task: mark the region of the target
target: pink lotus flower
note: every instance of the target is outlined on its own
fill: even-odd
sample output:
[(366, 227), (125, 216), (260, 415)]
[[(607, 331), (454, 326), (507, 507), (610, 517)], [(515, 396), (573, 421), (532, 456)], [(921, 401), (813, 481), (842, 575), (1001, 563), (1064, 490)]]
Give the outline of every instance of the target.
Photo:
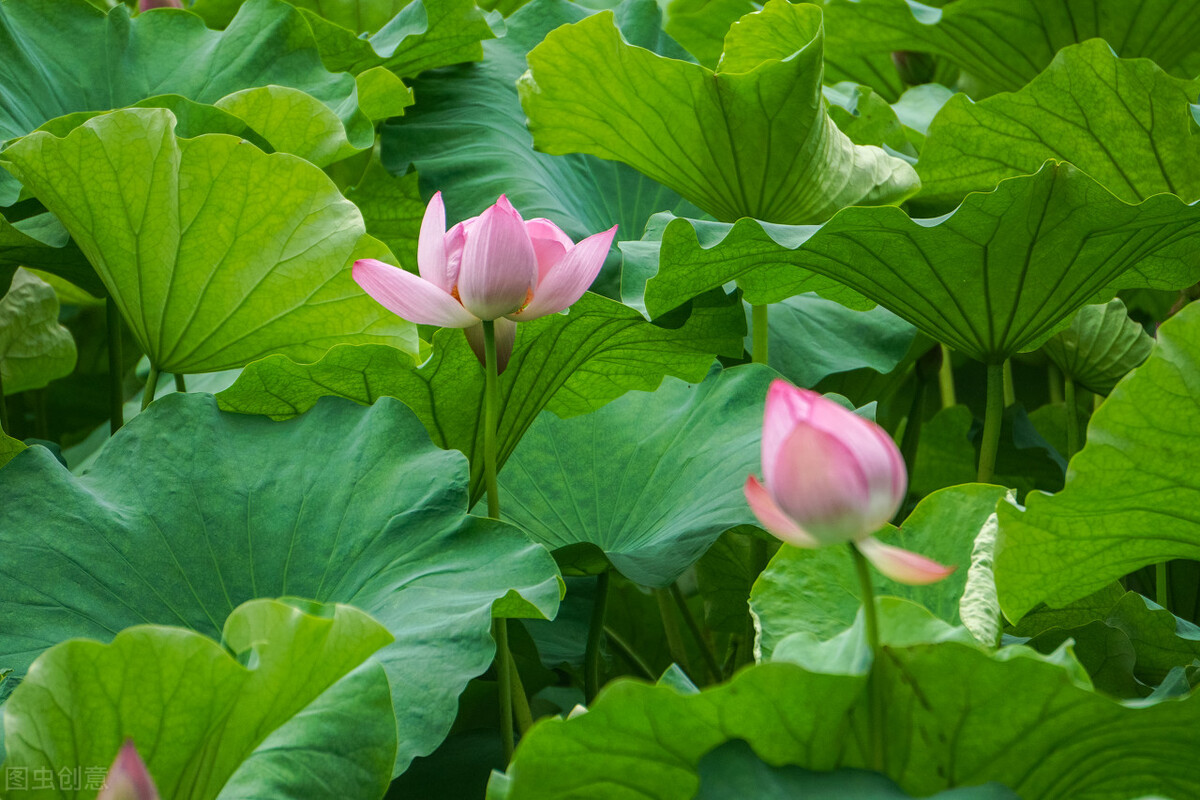
[(581, 297), (599, 273), (616, 231), (616, 226), (575, 243), (549, 219), (524, 220), (503, 195), (479, 216), (459, 223), (447, 233), (443, 200), (438, 191), (427, 206), (417, 243), (419, 276), (370, 258), (354, 262), (353, 277), (370, 296), (394, 313), (413, 323), (466, 329), (477, 354), (482, 353), (482, 320), (496, 320), (497, 348), (502, 367), (507, 360), (515, 334), (515, 323), (563, 311)]
[(766, 402), (762, 447), (764, 484), (751, 475), (743, 488), (749, 505), (766, 530), (789, 544), (808, 549), (851, 541), (880, 572), (896, 581), (916, 586), (936, 582), (955, 570), (919, 555), (878, 541), (873, 536), (895, 513), (903, 500), (908, 479), (901, 454), (885, 430), (815, 392), (794, 387), (785, 380), (775, 380), (770, 388)]
[(126, 739), (111, 767), (106, 777), (103, 788), (95, 800), (159, 800), (159, 794), (146, 766), (139, 755), (131, 739)]

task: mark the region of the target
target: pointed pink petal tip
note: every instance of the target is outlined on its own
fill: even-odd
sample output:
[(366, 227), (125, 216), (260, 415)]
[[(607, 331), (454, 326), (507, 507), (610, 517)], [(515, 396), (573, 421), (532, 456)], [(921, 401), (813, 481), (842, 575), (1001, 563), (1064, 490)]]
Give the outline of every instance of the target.
[(533, 296), (527, 306), (519, 312), (509, 315), (512, 320), (525, 321), (561, 311), (578, 301), (591, 285), (602, 268), (609, 251), (617, 226), (608, 230), (588, 237), (572, 247), (548, 272), (535, 287)]
[(352, 273), (354, 279), (371, 297), (397, 316), (417, 324), (427, 324), (443, 327), (464, 328), (478, 323), (479, 319), (469, 312), (449, 294), (434, 284), (404, 270), (373, 259), (360, 259), (353, 264)]
[(808, 549), (814, 549), (820, 546), (819, 542), (799, 526), (781, 509), (765, 487), (751, 474), (744, 485), (744, 494), (751, 509), (765, 530), (780, 540), (797, 547)]
[(947, 577), (957, 569), (956, 565), (946, 566), (923, 556), (904, 549), (885, 544), (872, 537), (867, 537), (855, 543), (859, 550), (883, 575), (899, 583), (917, 586), (935, 583)]
[(145, 764), (138, 753), (132, 739), (126, 739), (106, 776), (104, 784), (96, 800), (160, 800), (160, 796)]

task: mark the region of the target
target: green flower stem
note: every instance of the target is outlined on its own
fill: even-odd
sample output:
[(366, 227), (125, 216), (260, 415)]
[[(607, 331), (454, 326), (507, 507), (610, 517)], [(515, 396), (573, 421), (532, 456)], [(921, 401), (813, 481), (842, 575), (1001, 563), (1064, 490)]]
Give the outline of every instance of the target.
[(159, 369), (152, 363), (151, 363), (147, 381), (143, 393), (143, 397), (141, 407), (143, 412), (153, 401), (155, 397), (159, 376)]
[(598, 693), (600, 686), (601, 645), (604, 638), (604, 624), (609, 592), (610, 570), (606, 569), (598, 575), (585, 652), (585, 702), (590, 704)]
[[(487, 498), (488, 516), (494, 519), (500, 519), (496, 458), (496, 433), (499, 415), (498, 366), (495, 339), (494, 321), (486, 320), (482, 322), (485, 351), (484, 444), (484, 467)], [(507, 620), (501, 618), (493, 621), (493, 635), (497, 645), (496, 666), (498, 685), (501, 736), (506, 764), (511, 760), (515, 746), (513, 728), (513, 660), (509, 648)]]
[(510, 650), (509, 659), (513, 690), (512, 694), (514, 715), (518, 732), (523, 736), (532, 727), (533, 719), (528, 699), (515, 661)]
[(114, 300), (110, 296), (106, 301), (106, 317), (108, 361), (110, 423), (110, 434), (115, 434), (123, 425), (123, 411), (124, 397), (123, 386), (121, 317)]
[[(912, 401), (906, 418), (903, 424), (903, 431), (898, 445), (908, 473), (914, 474), (916, 466), (916, 458), (922, 426), (922, 411), (926, 393), (927, 379), (921, 369), (916, 369), (915, 374), (915, 388)], [(942, 386), (943, 408), (945, 401), (945, 390)], [(943, 381), (939, 370), (939, 384)]]
[(0, 376), (0, 432), (7, 434), (10, 430), (9, 425), (7, 407), (7, 401), (4, 394), (2, 373)]
[(693, 637), (704, 661), (714, 680), (718, 683), (722, 678), (721, 667), (718, 663), (712, 647), (698, 623), (677, 583), (673, 583), (669, 588), (672, 598), (675, 602), (686, 625)]
[(32, 402), (35, 419), (35, 437), (45, 440), (50, 438), (49, 431), (47, 407), (47, 391), (44, 387), (27, 393)]
[(512, 669), (513, 662), (510, 655), (508, 636), (507, 619), (495, 618), (492, 625), (492, 633), (497, 646), (497, 652), (495, 661), (499, 699), (500, 731), (506, 765), (512, 760), (515, 744), (513, 724)]
[(941, 363), (939, 369), (939, 384), (943, 409), (952, 407), (957, 404), (951, 350), (946, 344), (940, 345), (941, 353)]
[(184, 375), (180, 373), (174, 373), (174, 379), (176, 391), (182, 393), (186, 393), (187, 391)]
[(754, 363), (767, 364), (768, 360), (769, 331), (768, 322), (768, 305), (752, 305), (752, 359)]
[(643, 678), (649, 681), (655, 681), (657, 677), (654, 672), (644, 659), (614, 630), (608, 626), (604, 626), (604, 634), (606, 639), (616, 652), (641, 674)]
[(1067, 451), (1066, 456), (1068, 460), (1079, 450), (1080, 438), (1080, 422), (1078, 409), (1075, 383), (1069, 375), (1064, 377), (1064, 397), (1066, 408), (1066, 415)]
[(884, 710), (882, 693), (878, 678), (881, 652), (877, 614), (872, 581), (868, 562), (853, 542), (849, 544), (859, 579), (863, 605), (867, 639), (872, 655), (872, 663), (867, 685), (868, 701), (868, 719), (870, 750), (867, 759), (871, 769), (882, 773), (884, 766)]
[(1008, 407), (1015, 404), (1015, 390), (1013, 380), (1011, 359), (1006, 359), (1003, 363), (1003, 393), (1004, 407)]
[(1168, 562), (1162, 562), (1155, 565), (1156, 593), (1156, 601), (1158, 605), (1171, 612), (1168, 570)]
[(993, 476), (999, 444), (1004, 405), (1003, 364), (987, 364), (986, 389), (987, 399), (977, 478), (979, 483), (990, 483)]
[(1064, 402), (1063, 374), (1054, 363), (1048, 363), (1047, 368), (1048, 387), (1050, 403), (1059, 403)]
[(687, 675), (692, 676), (693, 672), (688, 661), (687, 654), (678, 622), (674, 610), (674, 605), (667, 591), (662, 589), (654, 589), (653, 593), (658, 603), (662, 622), (672, 660), (682, 668)]

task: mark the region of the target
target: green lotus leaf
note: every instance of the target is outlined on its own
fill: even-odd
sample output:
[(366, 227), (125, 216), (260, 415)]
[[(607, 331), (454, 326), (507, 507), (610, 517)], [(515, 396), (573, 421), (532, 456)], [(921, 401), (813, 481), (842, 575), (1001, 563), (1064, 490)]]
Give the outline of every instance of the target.
[(141, 347), (158, 370), (176, 373), (206, 372), (238, 367), (271, 353), (287, 353), (300, 358), (318, 358), (333, 345), (346, 342), (382, 342), (415, 349), (415, 327), (396, 318), (364, 294), (351, 278), (349, 264), (357, 257), (386, 255), (383, 246), (366, 236), (359, 212), (318, 168), (291, 155), (267, 153), (234, 137), (214, 134), (185, 140), (176, 136), (174, 115), (163, 109), (129, 109), (93, 118), (63, 138), (44, 132), (28, 135), (3, 152), (25, 184), (63, 223), (97, 271)]
[(119, 4), (105, 14), (84, 0), (6, 0), (0, 8), (0, 29), (15, 49), (0, 67), (0, 81), (7, 89), (0, 101), (0, 141), (28, 134), (49, 120), (78, 112), (101, 112), (162, 98), (168, 103), (186, 99), (197, 105), (196, 113), (228, 115), (264, 139), (274, 150), (293, 153), (321, 166), (373, 146), (374, 134), (370, 120), (359, 109), (355, 82), (350, 75), (334, 74), (321, 65), (316, 43), (302, 15), (282, 0), (249, 0), (224, 32), (210, 31), (196, 15), (174, 11), (131, 16), (127, 7)]
[(4, 395), (44, 387), (51, 381), (71, 373), (76, 364), (76, 346), (70, 331), (59, 323), (59, 301), (53, 287), (26, 270), (18, 268), (8, 292), (0, 300), (0, 403)]
[[(613, 568), (638, 585), (667, 587), (701, 556), (721, 533), (740, 524), (757, 524), (741, 491), (747, 476), (759, 469), (763, 405), (769, 385), (778, 374), (763, 365), (748, 365), (714, 373), (697, 386), (669, 379), (653, 393), (633, 392), (590, 414), (565, 420), (543, 413), (530, 427), (510, 457), (500, 479), (501, 514), (550, 550), (584, 546), (601, 551)], [(596, 442), (603, 442), (604, 458), (596, 458)]]
[(858, 369), (870, 369), (883, 374), (889, 373), (905, 359), (918, 334), (912, 325), (881, 307), (859, 312), (813, 294), (804, 294), (786, 299), (772, 307), (769, 316), (769, 364), (798, 386), (813, 387), (828, 376)]
[(664, 32), (675, 40), (702, 64), (710, 69), (716, 69), (724, 48), (724, 41), (731, 25), (744, 16), (759, 9), (753, 0), (672, 0), (667, 5), (667, 15), (663, 26)]
[[(816, 772), (793, 766), (771, 767), (756, 756), (752, 748), (743, 741), (735, 740), (722, 745), (702, 758), (698, 767), (700, 790), (694, 800), (725, 800), (731, 797), (753, 797), (757, 800), (792, 800), (799, 797), (808, 800), (842, 800), (849, 797), (877, 800), (907, 800), (912, 797), (885, 776), (865, 770), (838, 770), (831, 772)], [(953, 789), (930, 796), (930, 800), (1016, 800), (1017, 796), (998, 783)]]
[[(985, 539), (977, 549), (976, 540), (987, 526), (995, 527), (995, 509), (1006, 490), (1002, 487), (970, 483), (937, 491), (921, 501), (900, 528), (883, 540), (957, 568), (949, 578), (929, 586), (916, 587), (899, 584), (873, 571), (876, 593), (919, 601), (941, 619), (957, 625), (969, 619), (969, 627), (985, 643), (993, 644), (999, 639), (999, 609), (990, 575), (980, 565), (991, 560), (990, 542)], [(800, 630), (826, 640), (851, 625), (861, 606), (859, 582), (852, 559), (846, 547), (830, 547), (812, 550), (782, 546), (755, 584), (749, 599), (759, 627), (758, 647), (766, 659), (783, 638)]]
[[(558, 26), (580, 21), (590, 12), (581, 6), (561, 0), (534, 0), (508, 18), (504, 37), (483, 43), (484, 62), (424, 74), (412, 84), (421, 101), (405, 116), (382, 128), (384, 164), (397, 175), (414, 164), (428, 190), (442, 190), (451, 221), (476, 216), (504, 193), (527, 217), (548, 217), (576, 240), (618, 224), (617, 240), (639, 237), (650, 214), (666, 209), (696, 216), (700, 212), (673, 192), (625, 165), (586, 155), (552, 156), (536, 152), (518, 98), (515, 82), (527, 70), (526, 53)], [(658, 6), (649, 0), (622, 4), (618, 20), (626, 36), (640, 46), (657, 50), (661, 44)]]
[(1178, 558), (1200, 558), (1200, 478), (1194, 468), (1200, 453), (1200, 360), (1200, 304), (1190, 304), (1160, 327), (1156, 345), (1149, 358), (1119, 384), (1091, 417), (1086, 445), (1071, 461), (1066, 486), (1057, 495), (1030, 494), (1023, 510), (1003, 503), (999, 508), (1001, 538), (996, 564), (1000, 599), (1007, 618), (1016, 621), (1041, 601), (1057, 607), (1087, 595), (1139, 567)]
[(24, 219), (10, 221), (0, 214), (0, 290), (7, 291), (17, 267), (33, 265), (43, 269), (52, 270), (92, 293), (104, 295), (104, 288), (91, 266), (58, 220), (51, 213), (42, 211)]
[[(741, 355), (745, 324), (740, 302), (723, 294), (697, 299), (685, 321), (676, 317), (668, 328), (646, 322), (637, 312), (590, 292), (571, 307), (568, 315), (552, 315), (518, 325), (513, 354), (498, 383), (502, 406), (497, 435), (497, 464), (501, 467), (540, 412), (546, 408), (563, 417), (591, 412), (631, 389), (654, 390), (666, 374), (699, 383), (707, 372), (714, 354)], [(461, 330), (444, 329), (434, 335), (432, 355), (423, 363), (394, 348), (376, 346), (336, 347), (317, 363), (301, 364), (282, 356), (266, 358), (246, 368), (235, 384), (218, 396), (222, 409), (284, 418), (305, 412), (321, 396), (336, 395), (369, 404), (384, 396), (398, 397), (415, 411), (439, 446), (461, 450), (472, 463), (471, 500), (476, 503), (484, 491), (482, 464), (483, 432), (480, 424), (485, 374)]]
[(773, 0), (760, 13), (747, 16), (730, 30), (717, 72), (686, 61), (662, 57), (624, 42), (611, 13), (604, 12), (552, 31), (528, 56), (529, 71), (519, 82), (521, 98), (538, 149), (551, 154), (583, 153), (626, 163), (722, 221), (748, 216), (772, 222), (796, 224), (824, 221), (844, 205), (898, 202), (916, 190), (916, 175), (907, 162), (887, 155), (881, 148), (856, 146), (830, 120), (821, 95), (823, 34), (819, 9)]
[[(23, 776), (27, 792), (11, 792), (10, 798), (46, 796), (28, 776), (49, 769), (63, 790), (84, 789), (84, 773), (98, 785), (126, 737), (135, 741), (163, 798), (233, 798), (248, 794), (323, 798), (382, 797), (389, 781), (396, 742), (386, 675), (369, 656), (392, 640), (387, 630), (360, 610), (339, 604), (314, 616), (277, 600), (257, 599), (242, 604), (226, 618), (219, 643), (191, 630), (143, 624), (119, 632), (109, 644), (75, 638), (45, 651), (5, 704), (7, 759), (4, 764), (6, 785), (12, 789)], [(327, 701), (336, 693), (338, 706)]]
[(1152, 350), (1154, 341), (1139, 324), (1129, 318), (1124, 303), (1117, 298), (1107, 304), (1084, 306), (1073, 318), (1070, 327), (1055, 335), (1043, 345), (1043, 351), (1065, 375), (1092, 391), (1101, 394), (1108, 394), (1122, 377), (1146, 360)]
[[(1188, 757), (1190, 732), (1200, 721), (1200, 702), (1195, 697), (1132, 707), (1093, 692), (1068, 649), (1047, 657), (1020, 646), (992, 652), (958, 641), (957, 632), (912, 603), (888, 597), (880, 606), (884, 646), (878, 680), (885, 710), (884, 773), (910, 795), (925, 796), (947, 789), (999, 782), (1027, 800), (1123, 800), (1144, 795), (1189, 796), (1200, 789), (1200, 765)], [(793, 765), (816, 771), (863, 767), (862, 743), (866, 742), (865, 661), (855, 655), (865, 647), (860, 623), (832, 642), (816, 642), (800, 633), (785, 640), (786, 658), (744, 669), (728, 682), (697, 693), (625, 680), (608, 684), (586, 714), (540, 722), (524, 738), (506, 775), (493, 779), (488, 800), (652, 798), (656, 800), (688, 800), (698, 791), (697, 765), (705, 754), (727, 741), (743, 738), (770, 767)]]
[(357, 206), (362, 214), (368, 234), (382, 241), (396, 257), (400, 265), (417, 265), (417, 243), (420, 227), (427, 205), (422, 199), (418, 184), (418, 175), (414, 172), (398, 176), (391, 174), (377, 158), (373, 158), (359, 180), (343, 194)]
[(561, 580), (551, 557), (510, 525), (466, 515), (467, 464), (461, 455), (434, 447), (418, 419), (399, 402), (385, 398), (368, 409), (331, 397), (302, 417), (284, 422), (219, 412), (211, 395), (171, 393), (117, 432), (83, 476), (73, 476), (43, 447), (25, 449), (0, 471), (0, 550), (12, 556), (0, 564), (0, 662), (22, 674), (42, 651), (68, 638), (84, 636), (106, 641), (125, 627), (145, 623), (178, 625), (218, 638), (235, 606), (254, 598), (288, 596), (354, 605), (380, 621), (396, 640), (375, 656), (387, 672), (399, 741), (393, 772), (402, 772), (413, 757), (431, 752), (447, 733), (455, 717), (458, 697), (470, 679), (485, 672), (495, 653), (490, 631), (492, 613), (553, 617)]
[(693, 293), (736, 279), (753, 303), (777, 302), (797, 290), (810, 290), (847, 303), (845, 289), (828, 288), (834, 280), (914, 324), (920, 331), (980, 361), (998, 363), (1018, 352), (1036, 347), (1063, 326), (1081, 306), (1111, 298), (1118, 289), (1137, 286), (1176, 287), (1191, 285), (1200, 275), (1200, 267), (1193, 255), (1200, 229), (1200, 209), (1167, 194), (1130, 206), (1070, 164), (1048, 162), (1037, 174), (1004, 180), (992, 192), (971, 194), (953, 213), (939, 218), (914, 220), (895, 208), (848, 208), (821, 227), (770, 228), (750, 219), (738, 222), (717, 242), (701, 237), (702, 226), (673, 220), (665, 231), (659, 272), (645, 283), (645, 305), (652, 313), (678, 305)]
[[(26, 449), (26, 445), (20, 441), (11, 437), (0, 431), (0, 467), (4, 466), (14, 457), (19, 453)], [(3, 692), (0, 690), (0, 697), (3, 697)]]
[(1008, 176), (1033, 172), (1048, 158), (1068, 160), (1126, 202), (1135, 203), (1161, 192), (1174, 193), (1188, 203), (1200, 198), (1200, 143), (1190, 106), (1200, 92), (1200, 81), (1180, 79), (1167, 74), (1150, 60), (1119, 60), (1104, 41), (1092, 41), (1062, 50), (1042, 74), (1017, 93), (999, 95), (974, 103), (961, 94), (952, 98), (933, 121), (917, 167), (922, 179), (921, 202), (943, 204), (956, 202), (969, 191), (986, 190)]
[[(1151, 58), (1173, 75), (1190, 78), (1200, 72), (1200, 23), (1188, 5), (1165, 0), (1130, 3), (1119, 0), (957, 0), (940, 8), (904, 0), (832, 0), (825, 5), (828, 60), (885, 59), (894, 51), (914, 51), (933, 54), (963, 70), (962, 87), (976, 96), (1017, 90), (1035, 78), (1063, 48), (1090, 39), (1105, 39), (1123, 58)], [(875, 79), (888, 87), (895, 83), (894, 68)]]

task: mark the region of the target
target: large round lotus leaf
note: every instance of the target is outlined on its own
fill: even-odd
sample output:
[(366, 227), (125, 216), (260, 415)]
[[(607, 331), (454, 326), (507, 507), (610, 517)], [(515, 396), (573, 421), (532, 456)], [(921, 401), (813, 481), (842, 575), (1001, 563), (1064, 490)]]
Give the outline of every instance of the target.
[(1111, 298), (1118, 289), (1129, 287), (1182, 288), (1200, 279), (1200, 264), (1193, 255), (1200, 239), (1200, 206), (1187, 205), (1168, 193), (1131, 206), (1071, 164), (1048, 162), (1035, 174), (1004, 180), (990, 192), (970, 194), (953, 213), (933, 219), (913, 219), (896, 207), (848, 207), (821, 227), (769, 226), (750, 219), (737, 222), (713, 243), (711, 226), (678, 219), (666, 226), (658, 272), (645, 283), (645, 306), (654, 313), (675, 307), (695, 294), (736, 279), (752, 303), (774, 303), (800, 291), (814, 291), (841, 301), (866, 298), (887, 308), (931, 337), (981, 361), (997, 363), (1022, 350), (1034, 348), (1059, 329), (1080, 306)]
[[(1200, 722), (1200, 700), (1195, 696), (1131, 707), (1094, 692), (1068, 649), (1045, 657), (1021, 646), (993, 651), (959, 641), (963, 632), (931, 619), (920, 606), (891, 598), (880, 604), (880, 628), (885, 644), (876, 683), (884, 698), (884, 773), (910, 795), (924, 797), (946, 789), (997, 782), (1026, 800), (1120, 800), (1147, 795), (1190, 797), (1200, 791), (1200, 762), (1193, 758), (1193, 731)], [(870, 662), (860, 624), (833, 640), (821, 643), (798, 633), (781, 644), (780, 659), (743, 670), (728, 682), (699, 692), (624, 680), (607, 685), (586, 713), (539, 723), (524, 738), (506, 775), (495, 775), (489, 787), (488, 800), (690, 800), (699, 788), (698, 764), (705, 754), (729, 740), (742, 739), (770, 766), (794, 765), (817, 771), (866, 767), (862, 748), (869, 739), (867, 728), (866, 670)]]
[(1104, 305), (1088, 305), (1079, 310), (1068, 328), (1058, 333), (1043, 345), (1043, 351), (1065, 375), (1093, 392), (1107, 395), (1121, 378), (1145, 361), (1153, 347), (1154, 339), (1146, 333), (1142, 326), (1128, 317), (1124, 303), (1117, 298)]
[[(1071, 162), (1126, 202), (1137, 202), (1163, 192), (1174, 193), (1188, 203), (1200, 198), (1200, 138), (1196, 134), (1192, 106), (1200, 89), (1200, 81), (1172, 77), (1150, 60), (1116, 58), (1107, 42), (1095, 40), (1062, 50), (1046, 70), (1020, 91), (996, 96), (974, 103), (963, 94), (952, 97), (931, 124), (918, 167), (923, 183), (920, 201), (938, 204), (958, 202), (968, 191), (987, 190), (1006, 177), (1033, 172), (1049, 157)], [(1193, 10), (1190, 25), (1200, 18)]]
[(742, 524), (757, 524), (741, 490), (748, 475), (759, 471), (763, 406), (769, 384), (778, 374), (763, 365), (749, 365), (713, 374), (697, 386), (669, 379), (655, 393), (633, 392), (588, 415), (565, 419), (543, 413), (525, 434), (500, 476), (501, 514), (551, 550), (584, 547), (602, 554), (619, 573), (639, 584), (660, 587), (669, 585), (701, 556), (722, 532)]
[(0, 381), (3, 387), (0, 403), (4, 395), (46, 386), (52, 380), (70, 374), (76, 364), (76, 346), (70, 331), (59, 323), (59, 301), (53, 287), (26, 270), (18, 268), (8, 293), (0, 297)]
[(818, 8), (773, 0), (758, 13), (745, 17), (730, 29), (717, 71), (687, 61), (664, 57), (625, 42), (608, 11), (556, 29), (528, 54), (529, 71), (518, 85), (537, 149), (554, 154), (583, 153), (626, 163), (724, 222), (747, 216), (778, 223), (797, 224), (825, 221), (841, 207), (897, 202), (914, 192), (919, 184), (912, 166), (877, 147), (855, 145), (832, 121), (825, 109), (822, 89), (824, 33)]
[[(499, 380), (501, 407), (497, 438), (498, 463), (501, 467), (540, 412), (547, 408), (562, 417), (588, 413), (632, 389), (653, 391), (667, 374), (698, 382), (703, 379), (716, 354), (740, 356), (746, 324), (739, 298), (718, 293), (694, 301), (689, 312), (653, 325), (631, 308), (588, 292), (565, 315), (557, 314), (518, 324), (513, 353)], [(222, 409), (286, 418), (304, 412), (320, 397), (334, 394), (368, 404), (383, 396), (397, 397), (413, 408), (437, 444), (465, 452), (472, 464), (471, 503), (477, 502), (484, 492), (482, 411), (485, 379), (482, 367), (459, 329), (444, 329), (434, 334), (432, 355), (422, 363), (395, 348), (368, 345), (336, 347), (317, 363), (298, 364), (281, 355), (250, 364), (233, 386), (218, 395)]]
[[(110, 644), (75, 638), (45, 651), (3, 709), (8, 749), (3, 775), (7, 788), (40, 788), (36, 775), (53, 775), (51, 782), (64, 790), (98, 788), (124, 739), (133, 739), (163, 798), (204, 800), (255, 797), (334, 799), (382, 797), (390, 779), (396, 742), (387, 678), (379, 664), (367, 658), (392, 640), (385, 628), (358, 609), (341, 605), (321, 609), (313, 616), (280, 601), (263, 599), (243, 603), (226, 619), (220, 643), (187, 629), (142, 624), (119, 632)], [(16, 790), (11, 798), (31, 796)]]
[(509, 525), (466, 515), (468, 468), (462, 455), (433, 446), (419, 420), (399, 402), (385, 398), (367, 409), (345, 400), (326, 399), (301, 418), (284, 422), (219, 412), (211, 395), (173, 394), (159, 400), (114, 436), (85, 475), (74, 477), (43, 447), (28, 448), (0, 470), (0, 549), (7, 554), (0, 569), (0, 663), (22, 673), (45, 648), (77, 635), (107, 640), (124, 628), (144, 622), (181, 625), (217, 638), (234, 607), (252, 598), (288, 596), (355, 605), (379, 620), (397, 640), (378, 654), (390, 681), (399, 737), (396, 773), (414, 757), (432, 751), (450, 728), (463, 687), (487, 668), (495, 653), (490, 631), (493, 604), (507, 596), (497, 614), (553, 616), (557, 607), (559, 578), (551, 556)]
[[(968, 0), (921, 4), (899, 0), (832, 0), (824, 5), (828, 32), (827, 59), (839, 63), (889, 57), (894, 50), (935, 54), (965, 72), (960, 86), (975, 96), (1017, 90), (1037, 76), (1062, 48), (1091, 39), (1105, 39), (1124, 58), (1149, 58), (1176, 76), (1192, 78), (1200, 71), (1200, 21), (1192, 5), (1169, 0)], [(863, 74), (858, 80), (873, 86), (882, 82), (881, 88), (895, 85), (894, 67), (888, 63), (888, 75)]]
[(355, 284), (347, 267), (358, 257), (386, 255), (386, 248), (365, 234), (361, 215), (320, 169), (292, 155), (266, 153), (241, 139), (219, 134), (179, 138), (174, 114), (164, 109), (126, 109), (93, 118), (61, 138), (46, 132), (31, 133), (2, 153), (20, 174), (27, 188), (61, 220), (102, 279), (142, 349), (159, 370), (176, 373), (207, 372), (237, 367), (276, 352), (317, 359), (335, 344), (375, 342), (415, 348), (415, 327), (382, 308)]
[(1014, 622), (1042, 601), (1058, 607), (1085, 596), (1142, 566), (1177, 559), (1200, 559), (1200, 447), (1200, 304), (1190, 304), (1160, 327), (1158, 341), (1149, 358), (1117, 386), (1091, 418), (1085, 447), (1072, 459), (1065, 488), (1055, 495), (1031, 493), (1023, 510), (1004, 503), (999, 508), (1001, 537), (996, 564), (996, 579), (1004, 612)]

